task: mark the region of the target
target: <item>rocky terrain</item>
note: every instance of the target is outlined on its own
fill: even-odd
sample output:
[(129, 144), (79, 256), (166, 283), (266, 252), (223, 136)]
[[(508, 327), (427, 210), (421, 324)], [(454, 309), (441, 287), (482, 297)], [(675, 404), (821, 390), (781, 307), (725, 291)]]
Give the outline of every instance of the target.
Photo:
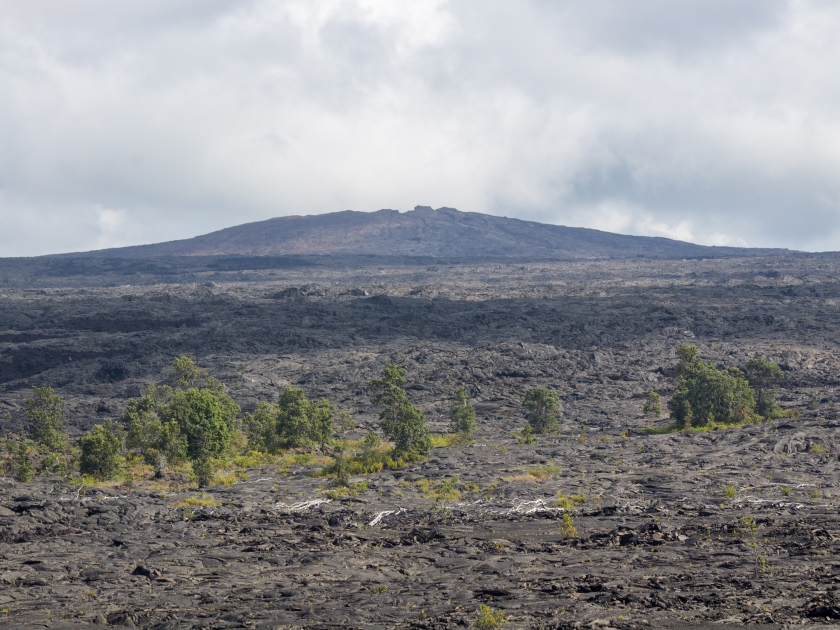
[[(430, 457), (407, 468), (356, 478), (354, 494), (329, 498), (330, 480), (311, 476), (324, 457), (302, 454), (287, 465), (251, 469), (236, 482), (199, 493), (174, 476), (157, 485), (80, 487), (43, 475), (27, 485), (0, 478), (0, 626), (73, 628), (91, 624), (164, 628), (293, 627), (424, 628), (472, 627), (482, 604), (504, 612), (511, 628), (782, 627), (801, 623), (836, 624), (840, 618), (840, 526), (837, 512), (840, 387), (840, 261), (833, 255), (793, 255), (729, 259), (536, 262), (323, 259), (290, 265), (169, 264), (168, 270), (105, 266), (70, 275), (66, 265), (21, 274), (22, 263), (4, 261), (8, 276), (0, 287), (0, 413), (4, 434), (22, 430), (24, 401), (31, 386), (51, 384), (68, 400), (67, 417), (76, 433), (105, 418), (119, 418), (127, 399), (165, 377), (174, 357), (186, 354), (227, 384), (229, 393), (247, 410), (293, 384), (354, 414), (357, 438), (377, 423), (365, 386), (389, 360), (407, 365), (410, 398), (426, 412), (434, 432), (445, 432), (447, 399), (458, 385), (467, 386), (481, 426), (475, 444), (434, 449)], [(675, 348), (688, 340), (721, 366), (743, 366), (756, 353), (778, 362), (786, 372), (779, 403), (803, 416), (708, 433), (646, 434), (640, 429), (668, 422), (642, 414), (643, 397), (653, 389), (667, 398), (674, 386)], [(524, 425), (521, 395), (534, 384), (556, 389), (563, 404), (562, 431), (523, 445), (510, 435)], [(558, 493), (570, 498), (557, 507)]]

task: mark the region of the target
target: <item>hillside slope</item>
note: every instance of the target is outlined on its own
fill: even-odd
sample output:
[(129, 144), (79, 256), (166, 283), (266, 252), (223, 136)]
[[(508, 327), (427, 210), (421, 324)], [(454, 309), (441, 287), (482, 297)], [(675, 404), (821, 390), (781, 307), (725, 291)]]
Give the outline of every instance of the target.
[(658, 258), (714, 257), (782, 254), (788, 250), (755, 249), (702, 246), (665, 238), (620, 235), (591, 229), (565, 227), (475, 213), (466, 213), (450, 208), (435, 209), (419, 206), (412, 211), (382, 210), (370, 213), (350, 211), (308, 216), (287, 216), (236, 226), (193, 238), (157, 244), (102, 250), (91, 255), (124, 257), (246, 255), (253, 256), (355, 254), (362, 255), (457, 257), (519, 257), (552, 259), (649, 257)]

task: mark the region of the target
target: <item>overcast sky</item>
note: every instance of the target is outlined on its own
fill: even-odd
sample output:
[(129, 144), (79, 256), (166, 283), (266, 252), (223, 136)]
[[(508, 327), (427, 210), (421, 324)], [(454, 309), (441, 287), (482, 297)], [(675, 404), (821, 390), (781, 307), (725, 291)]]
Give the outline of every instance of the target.
[(227, 0), (64, 0), (60, 2), (0, 0), (0, 256), (31, 255), (173, 240), (274, 216), (431, 205), (632, 234), (668, 236), (699, 243), (840, 250), (840, 2), (830, 1), (736, 0), (406, 0), (231, 1)]

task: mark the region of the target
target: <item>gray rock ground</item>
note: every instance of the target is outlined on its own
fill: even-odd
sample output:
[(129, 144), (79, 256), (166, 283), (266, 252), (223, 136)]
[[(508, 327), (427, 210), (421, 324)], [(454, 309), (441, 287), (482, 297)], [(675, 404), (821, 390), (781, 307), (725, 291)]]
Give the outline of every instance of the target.
[[(840, 618), (840, 528), (838, 524), (838, 358), (840, 291), (834, 257), (807, 256), (743, 260), (427, 265), (315, 266), (245, 272), (205, 272), (158, 283), (161, 278), (119, 275), (13, 278), (0, 288), (0, 406), (4, 433), (21, 430), (23, 401), (31, 384), (52, 384), (68, 401), (68, 418), (77, 432), (107, 417), (118, 417), (127, 399), (163, 377), (175, 356), (187, 354), (228, 384), (231, 395), (246, 408), (276, 396), (285, 384), (295, 384), (354, 413), (360, 436), (376, 419), (363, 385), (391, 359), (408, 366), (411, 398), (425, 410), (435, 431), (445, 431), (446, 396), (463, 383), (479, 411), (480, 431), (476, 444), (440, 449), (410, 468), (368, 476), (368, 491), (328, 501), (329, 481), (309, 476), (315, 464), (249, 470), (247, 481), (208, 490), (217, 506), (182, 506), (195, 493), (172, 479), (166, 491), (115, 486), (79, 489), (55, 478), (38, 477), (31, 485), (0, 480), (0, 625), (23, 627), (103, 625), (169, 628), (284, 627), (439, 628), (472, 626), (481, 603), (504, 610), (513, 628), (780, 627), (803, 623), (836, 624)], [(803, 417), (708, 433), (646, 435), (639, 429), (668, 422), (641, 414), (644, 394), (653, 389), (667, 397), (673, 387), (674, 349), (685, 340), (697, 344), (703, 356), (726, 366), (742, 365), (755, 353), (776, 360), (787, 373), (779, 403), (802, 410)], [(519, 445), (510, 435), (524, 424), (520, 397), (531, 384), (557, 389), (564, 407), (563, 431), (534, 445)], [(422, 488), (456, 477), (461, 500), (433, 500)], [(564, 534), (563, 510), (552, 505), (558, 493), (580, 497), (571, 515), (577, 535)]]

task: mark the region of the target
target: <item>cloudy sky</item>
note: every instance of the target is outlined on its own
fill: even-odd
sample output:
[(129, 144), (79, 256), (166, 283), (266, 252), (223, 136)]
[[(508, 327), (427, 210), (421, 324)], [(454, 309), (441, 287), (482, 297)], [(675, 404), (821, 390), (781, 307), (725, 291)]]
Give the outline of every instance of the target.
[(59, 2), (0, 0), (0, 256), (22, 256), (170, 240), (273, 216), (430, 205), (634, 234), (668, 236), (700, 243), (840, 251), (840, 2), (815, 0), (405, 0), (120, 0), (63, 0)]

